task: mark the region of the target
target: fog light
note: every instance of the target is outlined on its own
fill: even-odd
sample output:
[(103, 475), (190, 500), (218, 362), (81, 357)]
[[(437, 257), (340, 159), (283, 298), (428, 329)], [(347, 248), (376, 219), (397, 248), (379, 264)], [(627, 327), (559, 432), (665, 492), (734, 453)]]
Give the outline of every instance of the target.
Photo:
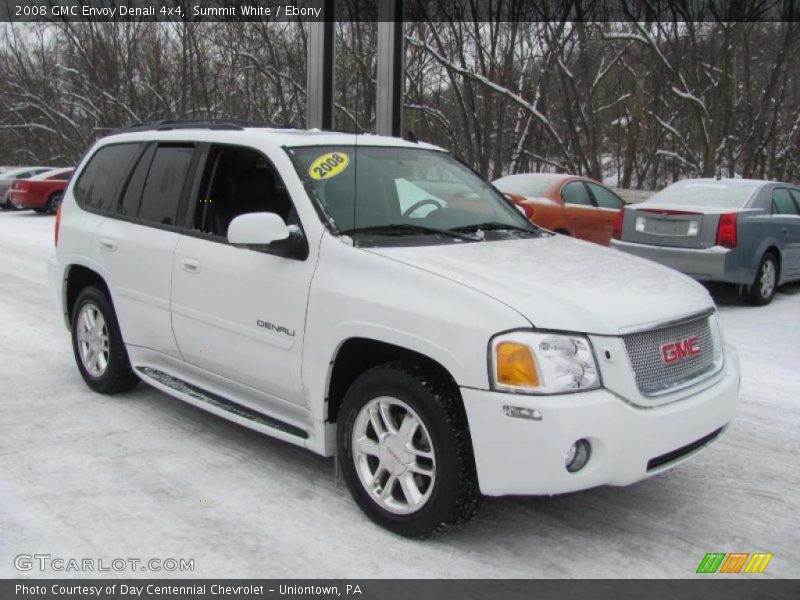
[(583, 468), (589, 460), (591, 453), (591, 444), (585, 439), (580, 439), (573, 444), (567, 453), (565, 462), (566, 468), (569, 472), (576, 472)]

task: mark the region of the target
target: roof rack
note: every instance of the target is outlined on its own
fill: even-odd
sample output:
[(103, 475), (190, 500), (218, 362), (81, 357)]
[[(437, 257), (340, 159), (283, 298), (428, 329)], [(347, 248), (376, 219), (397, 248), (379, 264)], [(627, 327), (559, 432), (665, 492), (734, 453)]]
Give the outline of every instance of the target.
[(289, 128), (294, 128), (290, 126), (280, 126), (273, 123), (231, 119), (211, 120), (185, 119), (172, 119), (170, 120), (163, 120), (145, 123), (131, 123), (125, 127), (114, 130), (107, 135), (112, 135), (124, 133), (151, 131), (165, 131), (183, 129), (239, 130), (243, 130), (246, 127)]

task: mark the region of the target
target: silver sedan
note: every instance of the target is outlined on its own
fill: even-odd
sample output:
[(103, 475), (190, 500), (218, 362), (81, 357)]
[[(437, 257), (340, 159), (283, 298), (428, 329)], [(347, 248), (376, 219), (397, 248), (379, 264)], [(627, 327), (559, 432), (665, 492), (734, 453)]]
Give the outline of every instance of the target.
[(627, 206), (611, 242), (614, 248), (652, 260), (680, 271), (698, 280), (727, 282), (741, 285), (748, 303), (763, 306), (771, 301), (779, 285), (800, 279), (800, 189), (787, 183), (740, 179), (691, 179), (674, 183), (641, 204)]

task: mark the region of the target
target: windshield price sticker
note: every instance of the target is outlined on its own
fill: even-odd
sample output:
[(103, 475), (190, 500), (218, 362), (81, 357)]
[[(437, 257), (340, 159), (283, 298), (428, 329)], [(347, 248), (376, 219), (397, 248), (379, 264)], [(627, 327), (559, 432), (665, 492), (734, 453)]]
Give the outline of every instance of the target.
[(318, 157), (310, 166), (308, 172), (309, 176), (315, 180), (323, 180), (332, 178), (341, 173), (349, 165), (349, 157), (345, 154), (341, 152), (331, 152)]

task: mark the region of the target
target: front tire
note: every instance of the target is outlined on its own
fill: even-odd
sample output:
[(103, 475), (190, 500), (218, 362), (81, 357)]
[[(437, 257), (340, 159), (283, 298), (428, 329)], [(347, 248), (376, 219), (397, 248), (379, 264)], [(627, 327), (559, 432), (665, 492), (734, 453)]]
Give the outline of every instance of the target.
[(750, 304), (756, 306), (761, 306), (769, 304), (772, 300), (777, 290), (779, 274), (777, 257), (772, 253), (768, 252), (762, 258), (753, 283), (748, 288), (745, 295), (745, 300)]
[(79, 370), (86, 384), (95, 392), (110, 395), (130, 390), (138, 384), (139, 380), (132, 370), (113, 307), (106, 294), (98, 288), (90, 286), (83, 289), (79, 294), (73, 307), (71, 323), (72, 342), (75, 359)]
[(355, 501), (371, 520), (394, 533), (411, 538), (424, 538), (463, 525), (477, 513), (482, 499), (478, 486), (470, 434), (465, 413), (456, 386), (441, 376), (414, 364), (393, 362), (369, 369), (355, 381), (346, 394), (340, 412), (337, 431), (338, 455), (344, 478)]

